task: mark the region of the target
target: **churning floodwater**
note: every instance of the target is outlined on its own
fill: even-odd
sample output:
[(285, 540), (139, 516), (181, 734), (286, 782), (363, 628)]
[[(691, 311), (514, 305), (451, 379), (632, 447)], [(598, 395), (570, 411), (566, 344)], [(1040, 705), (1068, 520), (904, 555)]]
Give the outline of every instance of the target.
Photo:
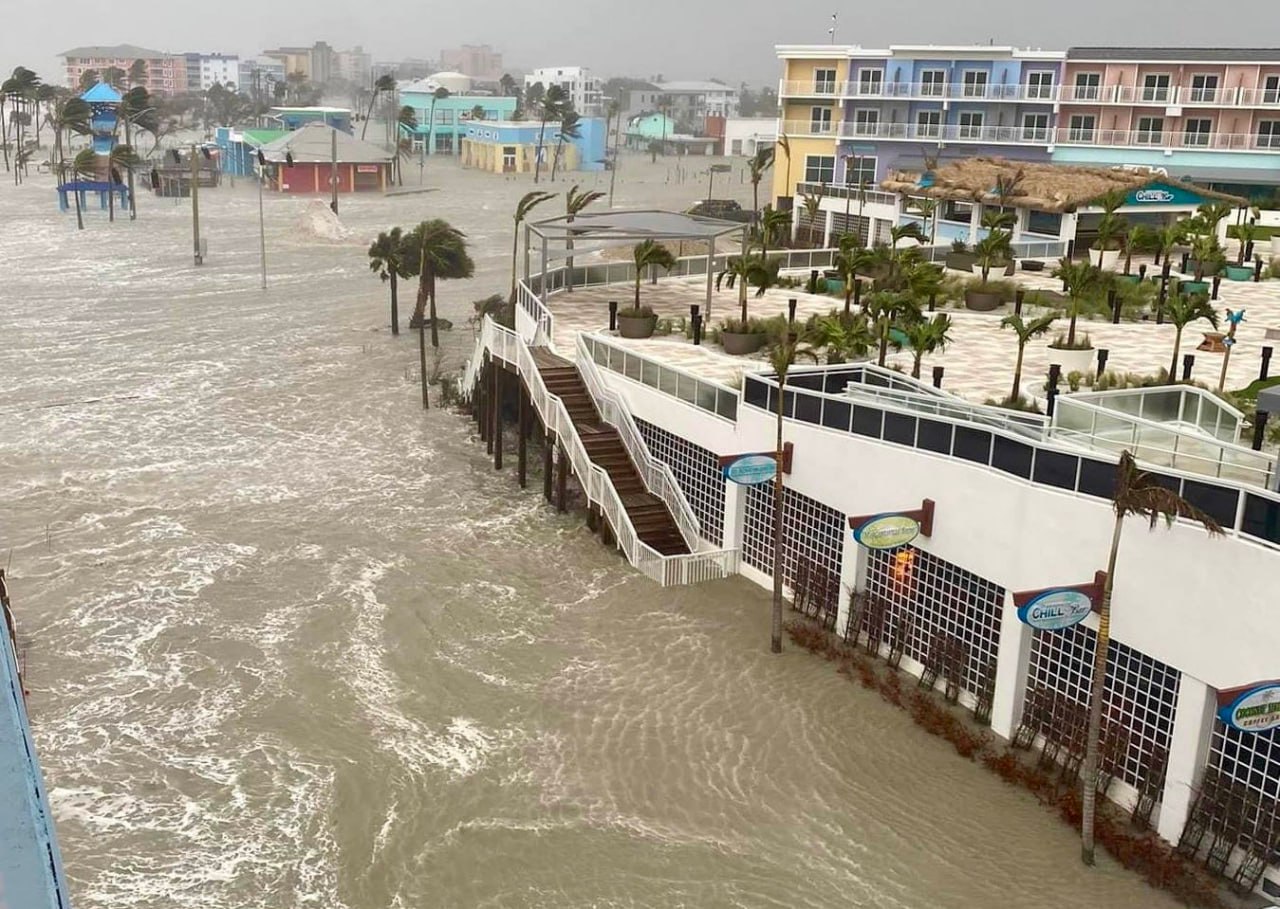
[[(189, 202), (142, 197), (137, 222), (90, 212), (84, 232), (57, 209), (48, 176), (0, 192), (0, 558), (12, 561), (12, 595), (24, 638), (32, 716), (77, 909), (529, 907), (1122, 907), (1170, 905), (1110, 862), (1084, 872), (1072, 834), (1035, 804), (918, 730), (900, 713), (798, 649), (768, 655), (768, 594), (741, 580), (662, 591), (598, 543), (575, 516), (558, 516), (487, 461), (464, 417), (419, 409), (414, 335), (390, 336), (386, 290), (368, 271), (365, 249), (377, 229), (443, 216), (470, 235), (478, 277), (441, 287), (444, 314), (455, 321), (445, 365), (456, 368), (469, 347), (468, 301), (507, 288), (512, 204), (528, 184), (431, 164), (424, 196), (343, 198), (349, 241), (319, 241), (298, 226), (308, 200), (269, 196), (266, 207), (270, 291), (258, 289), (257, 196), (250, 182), (201, 194), (207, 265), (192, 268)], [(667, 183), (668, 166), (635, 158), (619, 187), (619, 204), (689, 205), (705, 183)]]

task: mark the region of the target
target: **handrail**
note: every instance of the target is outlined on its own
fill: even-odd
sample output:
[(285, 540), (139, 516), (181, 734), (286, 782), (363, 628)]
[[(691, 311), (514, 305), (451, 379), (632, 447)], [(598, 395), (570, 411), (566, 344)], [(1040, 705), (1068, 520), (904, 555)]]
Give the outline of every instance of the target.
[(678, 483), (669, 465), (653, 458), (623, 399), (606, 384), (596, 365), (583, 335), (579, 334), (577, 343), (578, 351), (577, 366), (586, 386), (604, 421), (616, 429), (640, 475), (645, 486), (652, 494), (661, 499), (675, 520), (687, 547), (694, 553), (700, 548), (702, 539), (701, 526)]
[(494, 356), (514, 365), (524, 380), (532, 403), (547, 430), (555, 434), (567, 454), (589, 502), (599, 505), (614, 530), (617, 547), (623, 551), (630, 563), (648, 577), (665, 587), (724, 577), (736, 573), (739, 555), (736, 549), (698, 551), (685, 555), (664, 556), (641, 540), (608, 473), (591, 460), (572, 420), (561, 399), (549, 391), (534, 361), (530, 346), (518, 332), (496, 324), (488, 315), (482, 322), (480, 346), (491, 351)]

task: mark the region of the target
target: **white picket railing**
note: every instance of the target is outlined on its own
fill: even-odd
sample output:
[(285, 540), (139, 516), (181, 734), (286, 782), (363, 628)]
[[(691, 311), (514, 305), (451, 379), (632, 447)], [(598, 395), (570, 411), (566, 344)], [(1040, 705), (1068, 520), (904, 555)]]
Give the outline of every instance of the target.
[[(524, 380), (531, 401), (547, 430), (555, 435), (567, 456), (589, 502), (598, 505), (614, 530), (617, 545), (634, 567), (663, 586), (673, 586), (726, 577), (737, 573), (739, 554), (737, 549), (707, 550), (669, 556), (661, 554), (641, 540), (607, 471), (592, 462), (569, 414), (560, 398), (549, 392), (533, 358), (530, 347), (519, 333), (498, 325), (488, 315), (483, 320), (477, 350), (471, 361), (479, 364), (486, 349), (496, 358), (514, 365)], [(684, 509), (672, 509), (677, 518), (689, 505), (680, 496)], [(699, 539), (696, 534), (689, 548), (695, 549)], [(621, 422), (615, 425), (625, 438)], [(616, 404), (625, 413), (625, 404)]]
[(620, 396), (609, 388), (593, 359), (585, 338), (580, 333), (577, 344), (578, 351), (577, 368), (602, 418), (617, 431), (646, 488), (655, 496), (662, 500), (679, 527), (682, 537), (691, 552), (700, 548), (702, 537), (700, 524), (679, 485), (669, 465), (654, 458), (635, 424), (628, 407)]

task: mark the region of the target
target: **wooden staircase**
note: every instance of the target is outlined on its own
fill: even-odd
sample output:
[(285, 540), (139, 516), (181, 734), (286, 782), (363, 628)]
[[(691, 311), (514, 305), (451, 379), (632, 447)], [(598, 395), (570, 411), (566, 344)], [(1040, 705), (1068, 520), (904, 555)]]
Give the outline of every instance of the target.
[(590, 394), (573, 363), (552, 353), (545, 348), (532, 348), (534, 361), (550, 393), (559, 397), (568, 412), (592, 462), (607, 472), (640, 539), (662, 555), (686, 554), (690, 551), (675, 520), (661, 499), (649, 493), (622, 440), (614, 428), (602, 422)]

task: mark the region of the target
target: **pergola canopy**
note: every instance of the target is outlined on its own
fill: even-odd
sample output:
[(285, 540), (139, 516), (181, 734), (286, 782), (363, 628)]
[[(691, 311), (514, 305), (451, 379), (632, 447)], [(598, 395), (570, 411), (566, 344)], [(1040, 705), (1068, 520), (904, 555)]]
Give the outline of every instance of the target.
[(711, 242), (744, 230), (747, 224), (701, 216), (656, 210), (637, 210), (578, 214), (570, 221), (567, 215), (530, 223), (530, 230), (533, 235), (552, 241), (587, 239), (601, 241), (681, 240)]

